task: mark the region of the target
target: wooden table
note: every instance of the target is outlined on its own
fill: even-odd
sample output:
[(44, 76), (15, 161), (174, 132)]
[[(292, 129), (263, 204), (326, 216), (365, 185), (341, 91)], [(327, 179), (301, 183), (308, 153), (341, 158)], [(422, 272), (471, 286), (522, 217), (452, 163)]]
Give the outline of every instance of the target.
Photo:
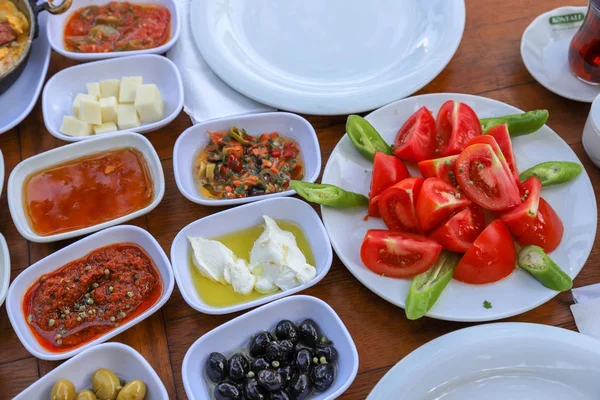
[[(502, 101), (525, 110), (547, 108), (550, 113), (549, 125), (570, 145), (583, 163), (596, 189), (596, 197), (600, 194), (600, 174), (584, 152), (580, 137), (590, 105), (572, 101), (556, 96), (535, 82), (522, 63), (519, 51), (521, 36), (527, 26), (538, 14), (566, 4), (560, 0), (467, 0), (467, 22), (462, 42), (454, 58), (437, 78), (418, 93), (456, 92), (480, 95)], [(406, 319), (403, 311), (378, 297), (357, 281), (335, 256), (330, 272), (319, 284), (303, 293), (323, 299), (335, 309), (347, 326), (356, 344), (360, 357), (360, 369), (355, 381), (342, 398), (347, 399), (364, 399), (382, 376), (396, 363), (416, 348), (439, 336), (470, 325), (427, 319), (411, 322)], [(181, 366), (185, 352), (197, 338), (239, 314), (220, 316), (202, 315), (188, 306), (176, 288), (165, 306), (151, 317), (118, 336), (116, 340), (134, 347), (152, 364), (167, 388), (170, 399), (186, 399), (181, 377)], [(221, 210), (194, 204), (184, 198), (177, 189), (173, 178), (172, 155), (174, 143), (180, 133), (191, 125), (189, 118), (183, 112), (172, 124), (158, 131), (147, 134), (160, 156), (166, 179), (166, 191), (163, 201), (152, 213), (132, 221), (156, 237), (167, 253), (177, 232), (188, 223)], [(2, 306), (0, 315), (0, 398), (13, 397), (60, 363), (37, 360), (29, 354), (17, 338)], [(17, 163), (36, 154), (66, 144), (50, 135), (45, 129), (39, 100), (32, 113), (16, 128), (0, 136), (0, 147), (4, 155), (8, 175)], [(11, 221), (5, 191), (0, 201), (0, 231), (7, 238), (12, 261), (12, 278), (16, 277), (23, 269), (72, 241), (47, 244), (30, 243), (20, 236)], [(568, 306), (573, 303), (570, 293), (562, 293), (544, 305), (507, 321), (532, 322), (576, 329)], [(324, 166), (334, 146), (345, 132), (344, 125), (346, 117), (308, 117), (319, 135)], [(586, 265), (575, 281), (575, 287), (599, 282), (600, 250), (594, 248)], [(48, 77), (76, 63), (53, 53)], [(585, 1), (577, 0), (575, 5), (585, 5)]]

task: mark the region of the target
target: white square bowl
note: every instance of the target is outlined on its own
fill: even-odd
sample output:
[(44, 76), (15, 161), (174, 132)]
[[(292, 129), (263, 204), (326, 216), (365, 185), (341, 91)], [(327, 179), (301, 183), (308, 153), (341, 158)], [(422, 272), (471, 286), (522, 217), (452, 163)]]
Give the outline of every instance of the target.
[(101, 368), (106, 368), (111, 370), (120, 378), (124, 379), (128, 382), (135, 379), (141, 380), (146, 384), (147, 390), (145, 400), (168, 400), (168, 394), (164, 385), (154, 370), (141, 354), (129, 346), (119, 343), (106, 343), (94, 347), (82, 352), (59, 366), (38, 380), (13, 399), (16, 400), (45, 399), (50, 398), (50, 393), (55, 382), (60, 379), (68, 379), (74, 384), (77, 390), (83, 390), (91, 387), (91, 381), (94, 371)]
[(214, 132), (227, 131), (233, 126), (244, 129), (251, 135), (258, 135), (265, 133), (278, 132), (281, 136), (293, 139), (298, 143), (305, 170), (303, 181), (314, 182), (320, 173), (321, 167), (321, 156), (319, 143), (315, 130), (307, 120), (295, 114), (280, 112), (271, 112), (229, 117), (209, 121), (197, 124), (189, 128), (180, 135), (174, 147), (173, 164), (175, 179), (178, 188), (185, 198), (193, 202), (204, 205), (211, 206), (236, 205), (276, 197), (289, 196), (295, 194), (294, 190), (244, 198), (228, 199), (212, 199), (199, 194), (193, 176), (193, 165), (196, 154), (209, 143), (208, 131)]
[[(171, 265), (166, 255), (159, 244), (150, 233), (138, 227), (129, 225), (122, 225), (103, 230), (78, 241), (46, 257), (30, 266), (18, 275), (9, 288), (6, 303), (7, 313), (12, 326), (23, 345), (35, 357), (46, 360), (59, 360), (69, 358), (117, 335), (148, 317), (161, 308), (171, 295), (174, 287), (174, 279)], [(162, 279), (162, 295), (154, 305), (139, 315), (116, 328), (83, 345), (68, 351), (59, 353), (48, 351), (39, 344), (33, 335), (28, 325), (27, 318), (22, 309), (22, 301), (27, 290), (45, 274), (49, 274), (68, 263), (81, 258), (96, 249), (118, 243), (135, 243), (145, 250), (154, 262)]]
[[(45, 126), (52, 135), (62, 140), (71, 142), (87, 140), (101, 135), (95, 135), (77, 137), (66, 135), (60, 132), (60, 129), (64, 116), (73, 116), (72, 105), (75, 98), (79, 93), (87, 93), (87, 83), (96, 82), (108, 79), (120, 79), (125, 76), (141, 76), (144, 83), (156, 84), (162, 94), (165, 104), (165, 117), (159, 121), (151, 123), (145, 123), (138, 127), (128, 130), (142, 133), (157, 130), (172, 122), (179, 114), (183, 106), (184, 97), (182, 79), (178, 69), (174, 63), (165, 57), (149, 54), (117, 58), (73, 66), (65, 69), (52, 76), (44, 87), (42, 98), (42, 109)], [(103, 135), (113, 135), (114, 131)]]
[[(42, 153), (24, 160), (15, 167), (10, 175), (8, 182), (8, 200), (11, 216), (19, 233), (28, 240), (41, 243), (57, 241), (84, 235), (115, 225), (134, 219), (151, 211), (158, 205), (164, 196), (165, 186), (164, 175), (158, 155), (149, 140), (139, 134), (131, 132), (122, 132), (105, 136), (99, 136), (88, 140), (70, 144)], [(44, 236), (38, 234), (34, 232), (27, 218), (23, 201), (23, 185), (27, 177), (34, 172), (71, 160), (113, 149), (125, 148), (130, 147), (137, 150), (143, 155), (148, 167), (154, 187), (154, 197), (151, 203), (142, 209), (115, 219), (88, 227), (67, 232)]]
[(204, 371), (206, 360), (211, 352), (219, 352), (227, 356), (238, 351), (247, 344), (250, 336), (264, 330), (272, 330), (280, 320), (287, 319), (297, 323), (305, 319), (309, 318), (315, 321), (324, 335), (332, 341), (339, 355), (334, 383), (328, 390), (315, 396), (311, 396), (310, 400), (328, 400), (337, 398), (351, 385), (355, 378), (358, 370), (359, 362), (358, 352), (350, 334), (342, 321), (333, 309), (322, 300), (309, 296), (298, 295), (288, 297), (263, 306), (238, 317), (216, 328), (199, 338), (188, 350), (183, 360), (182, 371), (183, 384), (187, 395), (190, 400), (213, 399)]
[(8, 246), (6, 240), (2, 234), (0, 234), (0, 306), (3, 304), (7, 294), (10, 282), (11, 266), (10, 256)]
[[(331, 266), (333, 254), (330, 242), (324, 227), (317, 213), (306, 202), (292, 198), (280, 197), (252, 203), (220, 212), (198, 220), (189, 224), (179, 232), (172, 243), (171, 252), (171, 258), (176, 281), (184, 300), (193, 308), (203, 313), (210, 314), (227, 314), (254, 307), (304, 290), (318, 283), (328, 272)], [(263, 224), (263, 214), (278, 220), (287, 220), (301, 227), (308, 240), (315, 259), (316, 277), (307, 283), (286, 291), (276, 292), (248, 302), (226, 307), (214, 307), (207, 304), (201, 299), (194, 285), (190, 269), (190, 255), (192, 251), (187, 236), (199, 236), (207, 238), (212, 238), (258, 225)]]

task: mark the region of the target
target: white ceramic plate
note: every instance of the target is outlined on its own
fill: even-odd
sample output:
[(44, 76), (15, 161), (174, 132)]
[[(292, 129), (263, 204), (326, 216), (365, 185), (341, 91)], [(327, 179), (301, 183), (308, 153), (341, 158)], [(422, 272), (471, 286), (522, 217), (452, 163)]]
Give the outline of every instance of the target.
[(156, 130), (168, 124), (178, 116), (183, 106), (183, 85), (179, 71), (173, 62), (165, 57), (150, 54), (127, 57), (123, 57), (74, 66), (63, 70), (54, 75), (45, 86), (42, 96), (42, 108), (45, 126), (51, 134), (59, 139), (71, 142), (85, 140), (96, 137), (96, 135), (77, 137), (66, 135), (60, 132), (63, 117), (67, 115), (73, 116), (72, 107), (73, 101), (78, 93), (87, 93), (86, 83), (97, 82), (107, 79), (119, 79), (125, 76), (142, 76), (143, 82), (156, 84), (160, 91), (165, 102), (164, 119), (153, 123), (144, 123), (139, 127), (129, 130), (142, 133)]
[[(184, 299), (190, 306), (198, 311), (209, 314), (226, 314), (254, 307), (304, 290), (318, 283), (327, 273), (331, 266), (333, 256), (330, 242), (324, 227), (317, 213), (306, 203), (300, 200), (291, 198), (274, 198), (226, 210), (198, 220), (184, 227), (176, 236), (171, 247), (171, 258), (178, 287)], [(290, 221), (301, 227), (309, 241), (315, 260), (316, 275), (314, 279), (307, 283), (285, 292), (281, 291), (244, 303), (227, 307), (214, 307), (207, 304), (200, 298), (193, 283), (190, 268), (190, 255), (192, 251), (187, 236), (199, 236), (207, 238), (213, 238), (254, 226), (264, 224), (263, 215), (269, 216), (277, 220), (283, 220)]]
[(281, 109), (310, 114), (324, 115), (345, 114), (370, 110), (414, 93), (435, 78), (446, 66), (457, 49), (462, 37), (465, 21), (465, 6), (463, 0), (388, 0), (372, 2), (339, 0), (247, 0), (229, 2), (207, 1), (194, 1), (191, 8), (192, 31), (195, 42), (209, 66), (226, 82), (235, 89), (258, 101)]
[(440, 337), (418, 348), (393, 367), (374, 388), (366, 400), (408, 399), (429, 400), (495, 400), (516, 399), (539, 400), (596, 400), (600, 391), (600, 342), (584, 335), (564, 329), (543, 325), (519, 323), (497, 323), (466, 328)]
[(4, 302), (8, 291), (10, 280), (11, 266), (10, 255), (8, 247), (6, 240), (2, 234), (0, 234), (0, 307)]
[[(19, 274), (10, 286), (7, 297), (6, 304), (9, 320), (19, 339), (27, 350), (35, 357), (46, 360), (58, 360), (67, 359), (115, 336), (145, 319), (161, 308), (169, 298), (174, 288), (174, 279), (171, 265), (166, 255), (154, 237), (146, 231), (138, 227), (129, 225), (112, 227), (96, 233), (67, 246), (35, 263)], [(134, 243), (143, 248), (153, 260), (162, 278), (162, 294), (158, 301), (148, 309), (122, 325), (81, 346), (65, 352), (58, 353), (48, 351), (39, 344), (33, 335), (27, 323), (27, 317), (23, 312), (22, 305), (23, 297), (31, 285), (39, 280), (42, 275), (50, 273), (70, 262), (81, 258), (96, 249), (118, 243)]]
[[(483, 321), (499, 319), (522, 313), (538, 306), (553, 298), (558, 293), (544, 287), (524, 271), (517, 269), (508, 277), (496, 283), (485, 285), (471, 285), (452, 281), (427, 316), (439, 319), (461, 321)], [(542, 189), (542, 195), (558, 213), (564, 224), (563, 241), (550, 256), (573, 278), (578, 274), (586, 261), (593, 245), (597, 226), (597, 207), (594, 193), (589, 177), (585, 171), (575, 180), (567, 184)], [(335, 251), (352, 274), (371, 290), (393, 304), (404, 307), (410, 281), (379, 276), (366, 268), (361, 261), (359, 251), (367, 229), (386, 229), (382, 220), (377, 218), (364, 219), (367, 212), (366, 208), (344, 210), (322, 207), (323, 220)], [(446, 100), (456, 100), (464, 102), (473, 108), (480, 118), (513, 114), (521, 111), (507, 104), (481, 97), (461, 94), (433, 94), (408, 98), (391, 104), (369, 114), (367, 118), (388, 143), (392, 143), (398, 130), (409, 117), (422, 106), (426, 106), (436, 115), (439, 108)], [(368, 195), (371, 180), (372, 164), (360, 155), (346, 135), (340, 141), (332, 153), (324, 172), (322, 181), (353, 191)], [(524, 170), (543, 161), (567, 161), (580, 162), (569, 146), (547, 125), (534, 134), (513, 138), (513, 146), (518, 168)], [(485, 300), (490, 301), (493, 306), (490, 310), (482, 307)], [(409, 165), (412, 173), (420, 177), (416, 165)]]
[(113, 0), (73, 0), (72, 5), (68, 11), (63, 14), (51, 16), (47, 26), (47, 34), (51, 48), (58, 53), (68, 58), (79, 61), (90, 61), (134, 55), (149, 54), (162, 54), (167, 52), (179, 38), (181, 27), (179, 20), (179, 12), (174, 0), (135, 0), (136, 4), (158, 5), (168, 8), (171, 14), (171, 32), (169, 41), (163, 45), (152, 49), (128, 51), (116, 52), (94, 53), (82, 53), (67, 51), (64, 46), (64, 30), (66, 23), (75, 10), (80, 8), (94, 5), (99, 6), (106, 5)]
[[(19, 163), (11, 172), (8, 182), (8, 200), (11, 216), (19, 233), (28, 240), (35, 242), (52, 242), (84, 235), (115, 225), (131, 220), (152, 211), (160, 202), (164, 196), (165, 186), (164, 175), (159, 157), (149, 140), (139, 134), (131, 132), (121, 132), (115, 134), (100, 136), (84, 141), (70, 144), (48, 151), (26, 159)], [(71, 160), (113, 149), (125, 148), (130, 146), (141, 152), (145, 159), (154, 185), (154, 197), (151, 203), (144, 208), (124, 216), (99, 224), (84, 228), (62, 233), (44, 236), (39, 235), (33, 231), (28, 221), (23, 202), (23, 185), (27, 177), (34, 172)]]
[(204, 369), (206, 360), (211, 352), (220, 352), (227, 356), (242, 349), (248, 342), (251, 336), (261, 331), (273, 329), (279, 321), (286, 319), (296, 322), (309, 318), (315, 321), (322, 331), (333, 343), (339, 354), (335, 382), (326, 392), (310, 398), (316, 400), (329, 400), (337, 398), (349, 387), (356, 377), (359, 363), (358, 353), (349, 332), (340, 318), (328, 304), (314, 297), (297, 295), (285, 298), (263, 306), (240, 316), (216, 328), (199, 338), (188, 350), (183, 360), (182, 373), (183, 382), (187, 396), (192, 400), (208, 399), (212, 397)]
[(26, 65), (21, 74), (9, 89), (0, 96), (0, 134), (12, 129), (27, 117), (35, 105), (42, 88), (48, 69), (50, 58), (51, 49), (46, 34), (47, 15), (44, 11), (38, 15), (39, 27), (39, 37), (33, 41), (30, 55)]
[(168, 400), (168, 394), (164, 385), (150, 364), (145, 360), (143, 356), (134, 349), (121, 343), (107, 343), (98, 345), (83, 352), (62, 364), (38, 380), (17, 396), (13, 400), (44, 399), (50, 398), (50, 393), (55, 382), (60, 379), (69, 379), (75, 386), (77, 390), (91, 389), (92, 374), (99, 368), (106, 368), (111, 370), (120, 378), (124, 379), (128, 382), (135, 379), (140, 379), (146, 384), (147, 388), (146, 400)]
[(271, 198), (294, 195), (296, 191), (290, 190), (282, 192), (250, 197), (234, 199), (212, 199), (199, 194), (193, 176), (193, 165), (195, 157), (201, 149), (207, 145), (209, 141), (208, 131), (214, 132), (227, 131), (233, 126), (245, 129), (251, 135), (258, 135), (265, 133), (278, 132), (281, 136), (294, 139), (298, 144), (305, 170), (303, 181), (314, 182), (320, 173), (321, 167), (321, 155), (319, 143), (315, 130), (307, 120), (295, 114), (276, 112), (271, 113), (262, 113), (222, 118), (197, 124), (184, 131), (179, 137), (174, 147), (173, 158), (174, 173), (177, 186), (180, 191), (188, 200), (202, 205), (217, 206), (241, 204)]
[[(600, 86), (589, 85), (577, 79), (570, 69), (568, 62), (568, 50), (571, 40), (581, 25), (588, 7), (561, 7), (540, 15), (526, 28), (521, 41), (521, 55), (528, 72), (545, 88), (560, 96), (573, 100), (591, 103), (600, 92)], [(560, 22), (565, 20), (566, 16), (572, 16), (573, 22)]]
[(0, 196), (1, 196), (3, 188), (4, 181), (5, 169), (3, 154), (1, 150), (0, 151)]

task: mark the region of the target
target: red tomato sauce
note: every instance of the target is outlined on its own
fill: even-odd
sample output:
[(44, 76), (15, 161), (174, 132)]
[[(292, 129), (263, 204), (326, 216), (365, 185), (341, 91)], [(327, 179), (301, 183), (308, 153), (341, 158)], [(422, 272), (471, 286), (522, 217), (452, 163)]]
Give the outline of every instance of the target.
[(25, 210), (31, 226), (36, 233), (43, 236), (70, 231), (99, 224), (134, 212), (147, 206), (153, 199), (153, 185), (144, 156), (137, 150), (130, 148), (123, 148), (90, 155), (33, 173), (25, 181), (23, 195)]
[(112, 2), (103, 6), (89, 6), (78, 9), (71, 15), (66, 24), (64, 32), (64, 46), (67, 51), (87, 53), (128, 51), (154, 48), (162, 45), (169, 41), (171, 17), (170, 11), (166, 7), (151, 5), (141, 5), (125, 2)]
[(27, 290), (23, 300), (22, 309), (32, 333), (40, 345), (49, 351), (64, 352), (89, 342), (127, 322), (145, 311), (157, 302), (162, 293), (162, 279), (151, 257), (139, 245), (128, 243), (121, 243), (97, 249), (80, 259), (70, 262), (52, 273), (43, 276)]

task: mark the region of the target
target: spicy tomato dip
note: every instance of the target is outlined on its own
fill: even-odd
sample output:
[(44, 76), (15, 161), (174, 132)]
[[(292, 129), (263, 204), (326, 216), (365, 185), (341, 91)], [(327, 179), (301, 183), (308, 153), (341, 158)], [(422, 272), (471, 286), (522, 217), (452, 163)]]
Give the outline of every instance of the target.
[(55, 352), (63, 352), (87, 343), (137, 316), (155, 304), (162, 292), (162, 282), (158, 271), (149, 255), (139, 246), (129, 243), (120, 243), (97, 249), (80, 259), (70, 262), (52, 273), (43, 276), (27, 290), (22, 303), (22, 309), (31, 330), (39, 344), (46, 349)]

